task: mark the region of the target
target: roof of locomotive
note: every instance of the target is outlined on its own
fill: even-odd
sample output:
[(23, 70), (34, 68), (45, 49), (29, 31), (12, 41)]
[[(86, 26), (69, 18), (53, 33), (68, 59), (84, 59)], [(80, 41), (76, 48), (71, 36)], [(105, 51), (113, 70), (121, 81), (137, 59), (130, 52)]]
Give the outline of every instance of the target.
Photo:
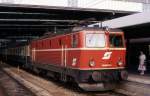
[(118, 29), (106, 28), (108, 27), (104, 28), (106, 27), (103, 28), (99, 27), (76, 27), (72, 29), (72, 32), (78, 32), (84, 30), (98, 30), (103, 31), (108, 30), (110, 32), (122, 32), (120, 31), (122, 30)]
[(58, 33), (53, 33), (49, 32), (48, 34), (42, 36), (42, 37), (34, 39), (33, 41), (39, 40), (51, 37), (54, 37), (60, 35), (64, 35), (78, 32), (85, 30), (83, 31), (91, 31), (89, 30), (95, 31), (93, 30), (98, 31), (103, 31), (108, 30), (108, 32), (122, 32), (122, 30), (118, 29), (110, 29), (112, 28), (108, 29), (110, 28), (106, 29), (108, 28), (93, 27), (76, 27), (70, 30), (68, 30), (63, 33), (64, 32), (57, 34)]

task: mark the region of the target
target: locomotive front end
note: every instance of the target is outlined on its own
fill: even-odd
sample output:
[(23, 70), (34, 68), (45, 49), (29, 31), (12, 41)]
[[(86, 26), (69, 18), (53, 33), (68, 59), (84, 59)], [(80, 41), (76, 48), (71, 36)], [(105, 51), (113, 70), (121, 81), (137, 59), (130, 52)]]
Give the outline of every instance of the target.
[(84, 89), (89, 90), (93, 90), (97, 91), (101, 90), (101, 91), (105, 90), (109, 90), (114, 89), (118, 82), (118, 81), (125, 80), (127, 79), (128, 75), (127, 71), (125, 69), (125, 65), (126, 65), (125, 61), (126, 51), (124, 36), (123, 32), (116, 30), (111, 30), (107, 31), (101, 30), (100, 31), (96, 30), (88, 31), (87, 30), (84, 34), (84, 40), (85, 40), (84, 44), (85, 50), (82, 50), (81, 57), (85, 57), (81, 59), (80, 68), (80, 82), (79, 86)]

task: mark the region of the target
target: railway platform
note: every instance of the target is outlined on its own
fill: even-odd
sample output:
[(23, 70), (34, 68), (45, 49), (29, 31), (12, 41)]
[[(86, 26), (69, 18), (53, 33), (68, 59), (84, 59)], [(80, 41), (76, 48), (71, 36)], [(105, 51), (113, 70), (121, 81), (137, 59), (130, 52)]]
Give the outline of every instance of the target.
[(7, 73), (4, 71), (3, 72), (3, 68), (6, 68), (6, 66), (2, 66), (1, 62), (0, 65), (0, 96), (37, 96), (35, 94), (28, 89), (23, 85), (18, 82), (18, 81), (13, 78)]
[(129, 93), (130, 93), (131, 96), (150, 96), (150, 75), (141, 75), (137, 74), (129, 73), (129, 76), (127, 81), (122, 82), (120, 86), (119, 85), (119, 89), (125, 90)]
[(130, 73), (128, 79), (128, 81), (135, 82), (139, 83), (146, 84), (150, 85), (150, 75), (148, 74), (145, 75), (133, 74)]
[(6, 95), (5, 91), (1, 85), (0, 86), (0, 96), (6, 96), (7, 94)]

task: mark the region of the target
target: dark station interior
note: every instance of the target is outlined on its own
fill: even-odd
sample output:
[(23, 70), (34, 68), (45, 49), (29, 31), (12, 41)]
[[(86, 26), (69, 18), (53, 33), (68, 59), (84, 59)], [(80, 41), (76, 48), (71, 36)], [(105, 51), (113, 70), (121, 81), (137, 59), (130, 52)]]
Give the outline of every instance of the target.
[(146, 60), (147, 72), (148, 73), (150, 73), (150, 48), (149, 44), (150, 46), (150, 39), (149, 41), (150, 33), (149, 31), (150, 25), (149, 23), (145, 23), (147, 24), (138, 25), (130, 27), (123, 28), (124, 32), (125, 32), (125, 36), (127, 43), (126, 41), (127, 47), (127, 58), (126, 63), (127, 61), (127, 67), (129, 71), (137, 73), (138, 63), (139, 65), (139, 59), (140, 51), (143, 51), (145, 54), (147, 58)]
[[(92, 9), (76, 8), (47, 6), (21, 5), (1, 4), (0, 7), (0, 42), (1, 48), (3, 48), (12, 44), (14, 44), (17, 42), (27, 42), (35, 38), (37, 38), (43, 35), (47, 32), (55, 33), (60, 32), (65, 32), (63, 31), (57, 31), (75, 27), (76, 26), (86, 26), (86, 25), (104, 21), (119, 17), (128, 15), (133, 13), (118, 11)], [(150, 61), (149, 63), (150, 55), (150, 41), (144, 39), (145, 41), (130, 42), (130, 40), (134, 39), (143, 38), (147, 38), (150, 36), (149, 27), (150, 24), (142, 24), (144, 25), (139, 25), (135, 26), (122, 28), (125, 34), (127, 49), (127, 69), (132, 72), (137, 72), (138, 62), (139, 51), (142, 50), (146, 54), (147, 58), (147, 67), (150, 67)], [(147, 68), (149, 73), (150, 73), (150, 68)]]

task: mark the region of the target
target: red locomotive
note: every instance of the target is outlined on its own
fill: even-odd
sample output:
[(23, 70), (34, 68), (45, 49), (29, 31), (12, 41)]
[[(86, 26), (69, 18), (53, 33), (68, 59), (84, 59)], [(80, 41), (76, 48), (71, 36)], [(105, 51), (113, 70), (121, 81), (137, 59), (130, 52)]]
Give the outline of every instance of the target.
[(123, 31), (115, 29), (113, 29), (105, 30), (101, 28), (81, 28), (80, 30), (67, 34), (52, 36), (51, 35), (34, 40), (28, 44), (26, 50), (29, 54), (28, 55), (28, 64), (25, 64), (30, 68), (31, 68), (36, 71), (40, 72), (44, 72), (55, 78), (66, 82), (67, 81), (73, 81), (77, 83), (82, 89), (90, 91), (109, 90), (114, 89), (116, 84), (117, 86), (118, 81), (125, 80), (127, 79), (127, 72), (125, 71), (125, 67), (126, 61), (125, 63), (126, 49)]

